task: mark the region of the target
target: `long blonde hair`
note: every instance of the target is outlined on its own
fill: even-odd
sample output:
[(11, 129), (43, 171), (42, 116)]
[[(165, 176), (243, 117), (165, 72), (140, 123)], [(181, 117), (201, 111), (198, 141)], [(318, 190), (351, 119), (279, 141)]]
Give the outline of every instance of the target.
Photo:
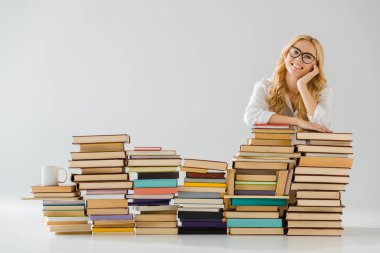
[[(325, 88), (327, 81), (325, 77), (323, 66), (324, 66), (324, 55), (322, 46), (318, 40), (310, 36), (306, 35), (299, 35), (295, 37), (283, 48), (280, 59), (278, 60), (277, 65), (273, 74), (273, 83), (269, 89), (268, 101), (269, 105), (269, 110), (277, 113), (278, 114), (283, 114), (284, 110), (285, 102), (285, 94), (289, 92), (286, 84), (285, 75), (286, 74), (285, 59), (291, 46), (292, 46), (297, 42), (301, 40), (306, 40), (312, 42), (316, 49), (316, 63), (319, 69), (319, 74), (312, 78), (310, 82), (307, 86), (310, 93), (315, 100), (318, 101), (321, 91)], [(298, 111), (298, 117), (305, 120), (308, 120), (306, 108), (301, 97), (299, 93), (296, 99), (295, 106)]]

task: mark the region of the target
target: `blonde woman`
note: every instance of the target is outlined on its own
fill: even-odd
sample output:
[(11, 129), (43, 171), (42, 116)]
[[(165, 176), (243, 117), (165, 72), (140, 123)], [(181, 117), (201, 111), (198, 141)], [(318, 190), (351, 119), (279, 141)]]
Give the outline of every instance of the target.
[(326, 80), (323, 69), (324, 61), (324, 55), (322, 46), (317, 39), (307, 35), (299, 35), (292, 39), (284, 48), (273, 75), (273, 80), (267, 79), (257, 82), (254, 86), (253, 92), (244, 114), (244, 120), (247, 125), (251, 127), (257, 123), (267, 124), (287, 124), (297, 126), (303, 129), (324, 132), (330, 132), (330, 116), (331, 100), (333, 92), (331, 88), (326, 85)]

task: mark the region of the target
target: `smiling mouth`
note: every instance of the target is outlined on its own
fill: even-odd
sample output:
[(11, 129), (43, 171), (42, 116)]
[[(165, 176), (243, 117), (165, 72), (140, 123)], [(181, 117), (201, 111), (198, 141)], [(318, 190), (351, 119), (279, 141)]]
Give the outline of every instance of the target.
[(293, 63), (291, 63), (292, 67), (296, 69), (299, 69), (300, 70), (304, 68), (300, 66)]

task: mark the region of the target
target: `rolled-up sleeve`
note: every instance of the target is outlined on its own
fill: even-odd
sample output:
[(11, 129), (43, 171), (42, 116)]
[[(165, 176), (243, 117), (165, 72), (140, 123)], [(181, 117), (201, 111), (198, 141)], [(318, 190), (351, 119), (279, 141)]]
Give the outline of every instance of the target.
[(255, 83), (254, 87), (253, 92), (250, 98), (249, 104), (246, 106), (244, 114), (244, 121), (249, 127), (253, 127), (255, 124), (259, 123), (264, 124), (268, 123), (271, 117), (275, 112), (269, 111), (269, 107), (267, 99), (268, 95), (268, 90), (270, 83), (268, 80), (262, 80), (262, 81)]
[(322, 91), (316, 108), (313, 116), (309, 115), (310, 114), (307, 115), (310, 122), (318, 124), (323, 126), (327, 128), (331, 128), (331, 108), (333, 93), (333, 91), (331, 87), (325, 87)]

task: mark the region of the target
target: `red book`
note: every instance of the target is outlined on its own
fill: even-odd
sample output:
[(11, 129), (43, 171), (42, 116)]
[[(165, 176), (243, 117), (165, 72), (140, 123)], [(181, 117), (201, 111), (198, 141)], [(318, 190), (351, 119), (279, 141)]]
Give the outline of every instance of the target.
[(134, 147), (134, 151), (159, 151), (163, 148), (160, 147)]
[(175, 194), (178, 192), (178, 188), (135, 188), (134, 190), (134, 194), (139, 195), (149, 194), (153, 195), (160, 194)]

